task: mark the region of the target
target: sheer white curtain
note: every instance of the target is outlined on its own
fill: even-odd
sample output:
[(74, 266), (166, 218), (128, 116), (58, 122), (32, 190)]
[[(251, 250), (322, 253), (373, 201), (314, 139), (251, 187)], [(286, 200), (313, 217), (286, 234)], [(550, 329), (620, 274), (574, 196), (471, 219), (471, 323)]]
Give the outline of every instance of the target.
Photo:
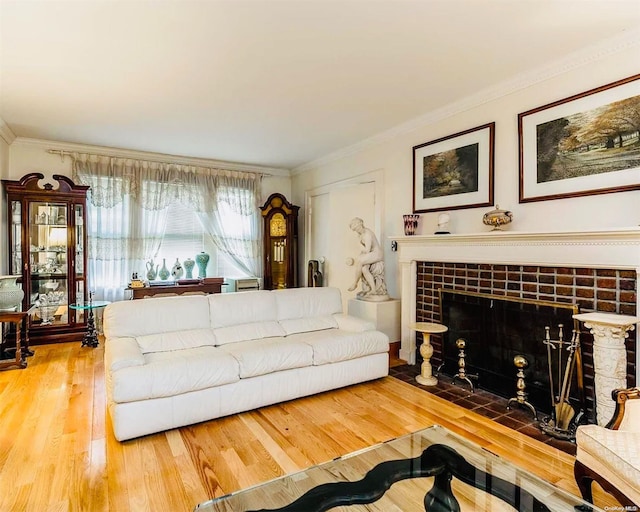
[(230, 257), (237, 266), (248, 275), (261, 277), (263, 273), (262, 264), (262, 249), (261, 224), (259, 210), (259, 181), (248, 176), (228, 172), (212, 176), (205, 176), (200, 190), (206, 194), (205, 209), (198, 214), (203, 227), (208, 234), (219, 251)]
[(260, 176), (256, 174), (85, 154), (72, 154), (74, 181), (90, 186), (88, 210), (88, 229), (89, 289), (95, 292), (95, 298), (99, 300), (121, 300), (132, 273), (146, 268), (146, 263), (158, 254), (165, 230), (169, 206), (177, 202), (193, 209), (217, 248), (225, 253), (241, 268), (251, 275), (262, 276), (261, 266), (260, 219), (258, 204), (260, 193)]

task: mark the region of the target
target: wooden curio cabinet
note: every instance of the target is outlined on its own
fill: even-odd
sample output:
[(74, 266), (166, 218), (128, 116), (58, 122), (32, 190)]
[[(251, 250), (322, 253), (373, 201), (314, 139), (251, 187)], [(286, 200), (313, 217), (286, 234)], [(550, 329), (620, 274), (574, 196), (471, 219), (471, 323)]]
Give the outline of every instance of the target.
[(268, 290), (297, 287), (297, 249), (298, 229), (297, 220), (299, 207), (289, 203), (282, 194), (273, 193), (261, 208), (264, 224), (264, 288)]
[(9, 274), (20, 275), (24, 292), (23, 311), (30, 309), (29, 322), (29, 336), (32, 344), (81, 340), (86, 328), (84, 313), (69, 308), (69, 304), (88, 300), (86, 276), (86, 199), (88, 187), (76, 185), (65, 176), (54, 175), (53, 179), (59, 183), (55, 189), (51, 183), (38, 184), (45, 176), (40, 173), (29, 173), (19, 180), (2, 180), (6, 194), (8, 209), (8, 232)]

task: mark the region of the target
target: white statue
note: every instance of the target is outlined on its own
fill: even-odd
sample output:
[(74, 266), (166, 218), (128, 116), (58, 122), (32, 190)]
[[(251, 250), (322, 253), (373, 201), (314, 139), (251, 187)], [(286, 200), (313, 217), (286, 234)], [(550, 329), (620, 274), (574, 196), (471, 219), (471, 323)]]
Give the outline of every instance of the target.
[(354, 258), (346, 258), (347, 265), (355, 267), (355, 280), (352, 286), (348, 288), (349, 292), (355, 290), (360, 282), (362, 289), (357, 295), (358, 299), (370, 301), (384, 301), (389, 300), (385, 281), (384, 270), (383, 251), (374, 233), (369, 229), (365, 227), (362, 219), (356, 217), (350, 223), (350, 228), (354, 231), (359, 234), (362, 247), (360, 254)]

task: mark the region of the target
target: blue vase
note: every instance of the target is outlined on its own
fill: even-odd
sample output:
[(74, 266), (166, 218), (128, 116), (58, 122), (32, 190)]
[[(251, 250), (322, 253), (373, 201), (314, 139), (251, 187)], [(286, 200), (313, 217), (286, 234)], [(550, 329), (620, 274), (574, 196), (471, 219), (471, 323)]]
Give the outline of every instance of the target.
[(170, 271), (168, 269), (166, 265), (166, 259), (163, 259), (163, 263), (162, 267), (158, 273), (158, 277), (162, 280), (166, 280), (168, 279), (170, 275)]
[(195, 261), (189, 258), (183, 262), (183, 266), (186, 272), (186, 279), (192, 279), (193, 277), (192, 272), (195, 266)]
[(195, 261), (198, 267), (198, 278), (202, 279), (206, 277), (206, 269), (210, 258), (209, 254), (205, 253), (206, 252), (201, 252), (195, 256)]

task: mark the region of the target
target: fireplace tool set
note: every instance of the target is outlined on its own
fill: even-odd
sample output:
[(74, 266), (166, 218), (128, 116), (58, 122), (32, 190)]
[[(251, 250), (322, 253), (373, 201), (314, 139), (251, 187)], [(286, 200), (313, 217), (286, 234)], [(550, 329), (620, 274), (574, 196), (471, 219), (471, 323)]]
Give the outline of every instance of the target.
[(549, 327), (545, 327), (545, 338), (543, 342), (546, 346), (547, 352), (549, 379), (550, 395), (552, 406), (552, 413), (540, 422), (540, 427), (543, 432), (554, 437), (565, 440), (574, 440), (577, 427), (584, 413), (581, 408), (576, 409), (570, 400), (570, 393), (575, 373), (579, 394), (583, 394), (581, 351), (578, 331), (573, 329), (571, 340), (564, 341), (563, 324), (558, 324), (559, 331), (557, 340), (551, 340)]

